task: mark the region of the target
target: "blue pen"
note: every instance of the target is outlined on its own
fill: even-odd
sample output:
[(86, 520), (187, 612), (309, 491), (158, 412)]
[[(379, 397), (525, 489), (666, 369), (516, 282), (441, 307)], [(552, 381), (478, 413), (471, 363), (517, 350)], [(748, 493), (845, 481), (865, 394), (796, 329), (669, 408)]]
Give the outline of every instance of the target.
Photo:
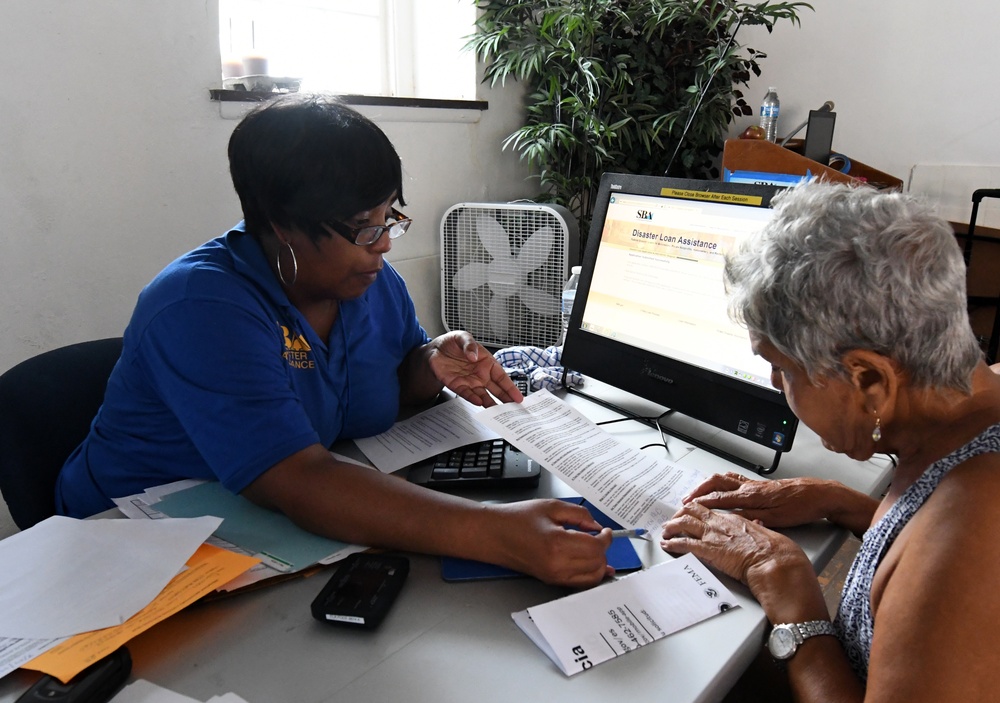
[[(641, 528), (636, 528), (634, 529), (618, 529), (612, 530), (612, 535), (613, 539), (622, 537), (633, 538), (638, 538), (649, 541), (651, 539), (648, 533), (648, 530)], [(596, 536), (600, 532), (593, 531), (589, 531), (588, 534)]]

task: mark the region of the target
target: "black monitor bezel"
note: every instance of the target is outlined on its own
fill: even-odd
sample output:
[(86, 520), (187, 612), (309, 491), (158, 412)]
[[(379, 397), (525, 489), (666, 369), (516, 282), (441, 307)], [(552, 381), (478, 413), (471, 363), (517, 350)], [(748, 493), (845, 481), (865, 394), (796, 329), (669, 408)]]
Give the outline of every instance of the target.
[[(798, 420), (789, 408), (784, 394), (714, 372), (670, 357), (666, 357), (581, 329), (582, 318), (611, 195), (619, 193), (663, 197), (663, 190), (693, 191), (702, 195), (747, 196), (760, 200), (759, 207), (769, 207), (771, 200), (782, 188), (776, 186), (612, 173), (604, 173), (598, 190), (590, 230), (582, 262), (582, 270), (563, 348), (562, 362), (565, 367), (736, 435), (777, 452), (785, 452), (792, 448)], [(771, 439), (773, 431), (780, 428), (787, 440), (780, 446), (775, 446)], [(751, 418), (751, 427), (741, 430), (741, 421)], [(762, 423), (766, 430), (758, 436), (758, 423)]]

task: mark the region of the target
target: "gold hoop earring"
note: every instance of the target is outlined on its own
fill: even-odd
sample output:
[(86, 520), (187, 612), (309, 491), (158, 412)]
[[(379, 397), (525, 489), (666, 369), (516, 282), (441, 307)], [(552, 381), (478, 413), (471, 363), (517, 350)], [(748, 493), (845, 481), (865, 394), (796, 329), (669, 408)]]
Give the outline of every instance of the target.
[(876, 421), (875, 426), (872, 432), (872, 440), (877, 443), (882, 437), (882, 433), (880, 425), (880, 418), (876, 412)]
[(291, 281), (286, 280), (282, 270), (280, 253), (281, 255), (281, 248), (277, 249), (276, 260), (276, 268), (279, 279), (285, 287), (290, 288), (297, 281), (297, 260), (294, 251), (289, 243), (286, 242), (283, 244), (287, 247), (292, 259), (293, 269)]

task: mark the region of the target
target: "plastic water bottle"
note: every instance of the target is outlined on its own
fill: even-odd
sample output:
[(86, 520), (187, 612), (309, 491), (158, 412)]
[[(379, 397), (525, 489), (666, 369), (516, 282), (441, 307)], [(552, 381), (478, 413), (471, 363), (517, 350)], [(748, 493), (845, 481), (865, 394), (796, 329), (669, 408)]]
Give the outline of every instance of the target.
[(769, 87), (760, 107), (760, 127), (764, 129), (766, 139), (771, 142), (777, 142), (777, 126), (780, 107), (780, 103), (777, 92), (776, 87)]
[(566, 336), (575, 299), (576, 292), (579, 282), (579, 278), (582, 270), (581, 266), (572, 266), (571, 273), (562, 290), (561, 297), (561, 306), (562, 332), (561, 343), (565, 342)]

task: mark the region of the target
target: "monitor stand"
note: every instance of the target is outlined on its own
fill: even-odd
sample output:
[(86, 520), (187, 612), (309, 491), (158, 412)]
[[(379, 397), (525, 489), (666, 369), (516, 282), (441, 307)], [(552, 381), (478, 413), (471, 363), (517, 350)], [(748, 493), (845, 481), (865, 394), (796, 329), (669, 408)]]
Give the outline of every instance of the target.
[(577, 395), (638, 422), (645, 424), (651, 427), (697, 447), (760, 475), (768, 475), (773, 473), (777, 470), (782, 452), (776, 451), (773, 462), (767, 466), (750, 461), (685, 434), (677, 430), (660, 425), (658, 421), (660, 417), (674, 411), (668, 410), (656, 418), (640, 416), (626, 409), (570, 386), (566, 382), (567, 373), (564, 368), (562, 379), (562, 387), (571, 393)]

